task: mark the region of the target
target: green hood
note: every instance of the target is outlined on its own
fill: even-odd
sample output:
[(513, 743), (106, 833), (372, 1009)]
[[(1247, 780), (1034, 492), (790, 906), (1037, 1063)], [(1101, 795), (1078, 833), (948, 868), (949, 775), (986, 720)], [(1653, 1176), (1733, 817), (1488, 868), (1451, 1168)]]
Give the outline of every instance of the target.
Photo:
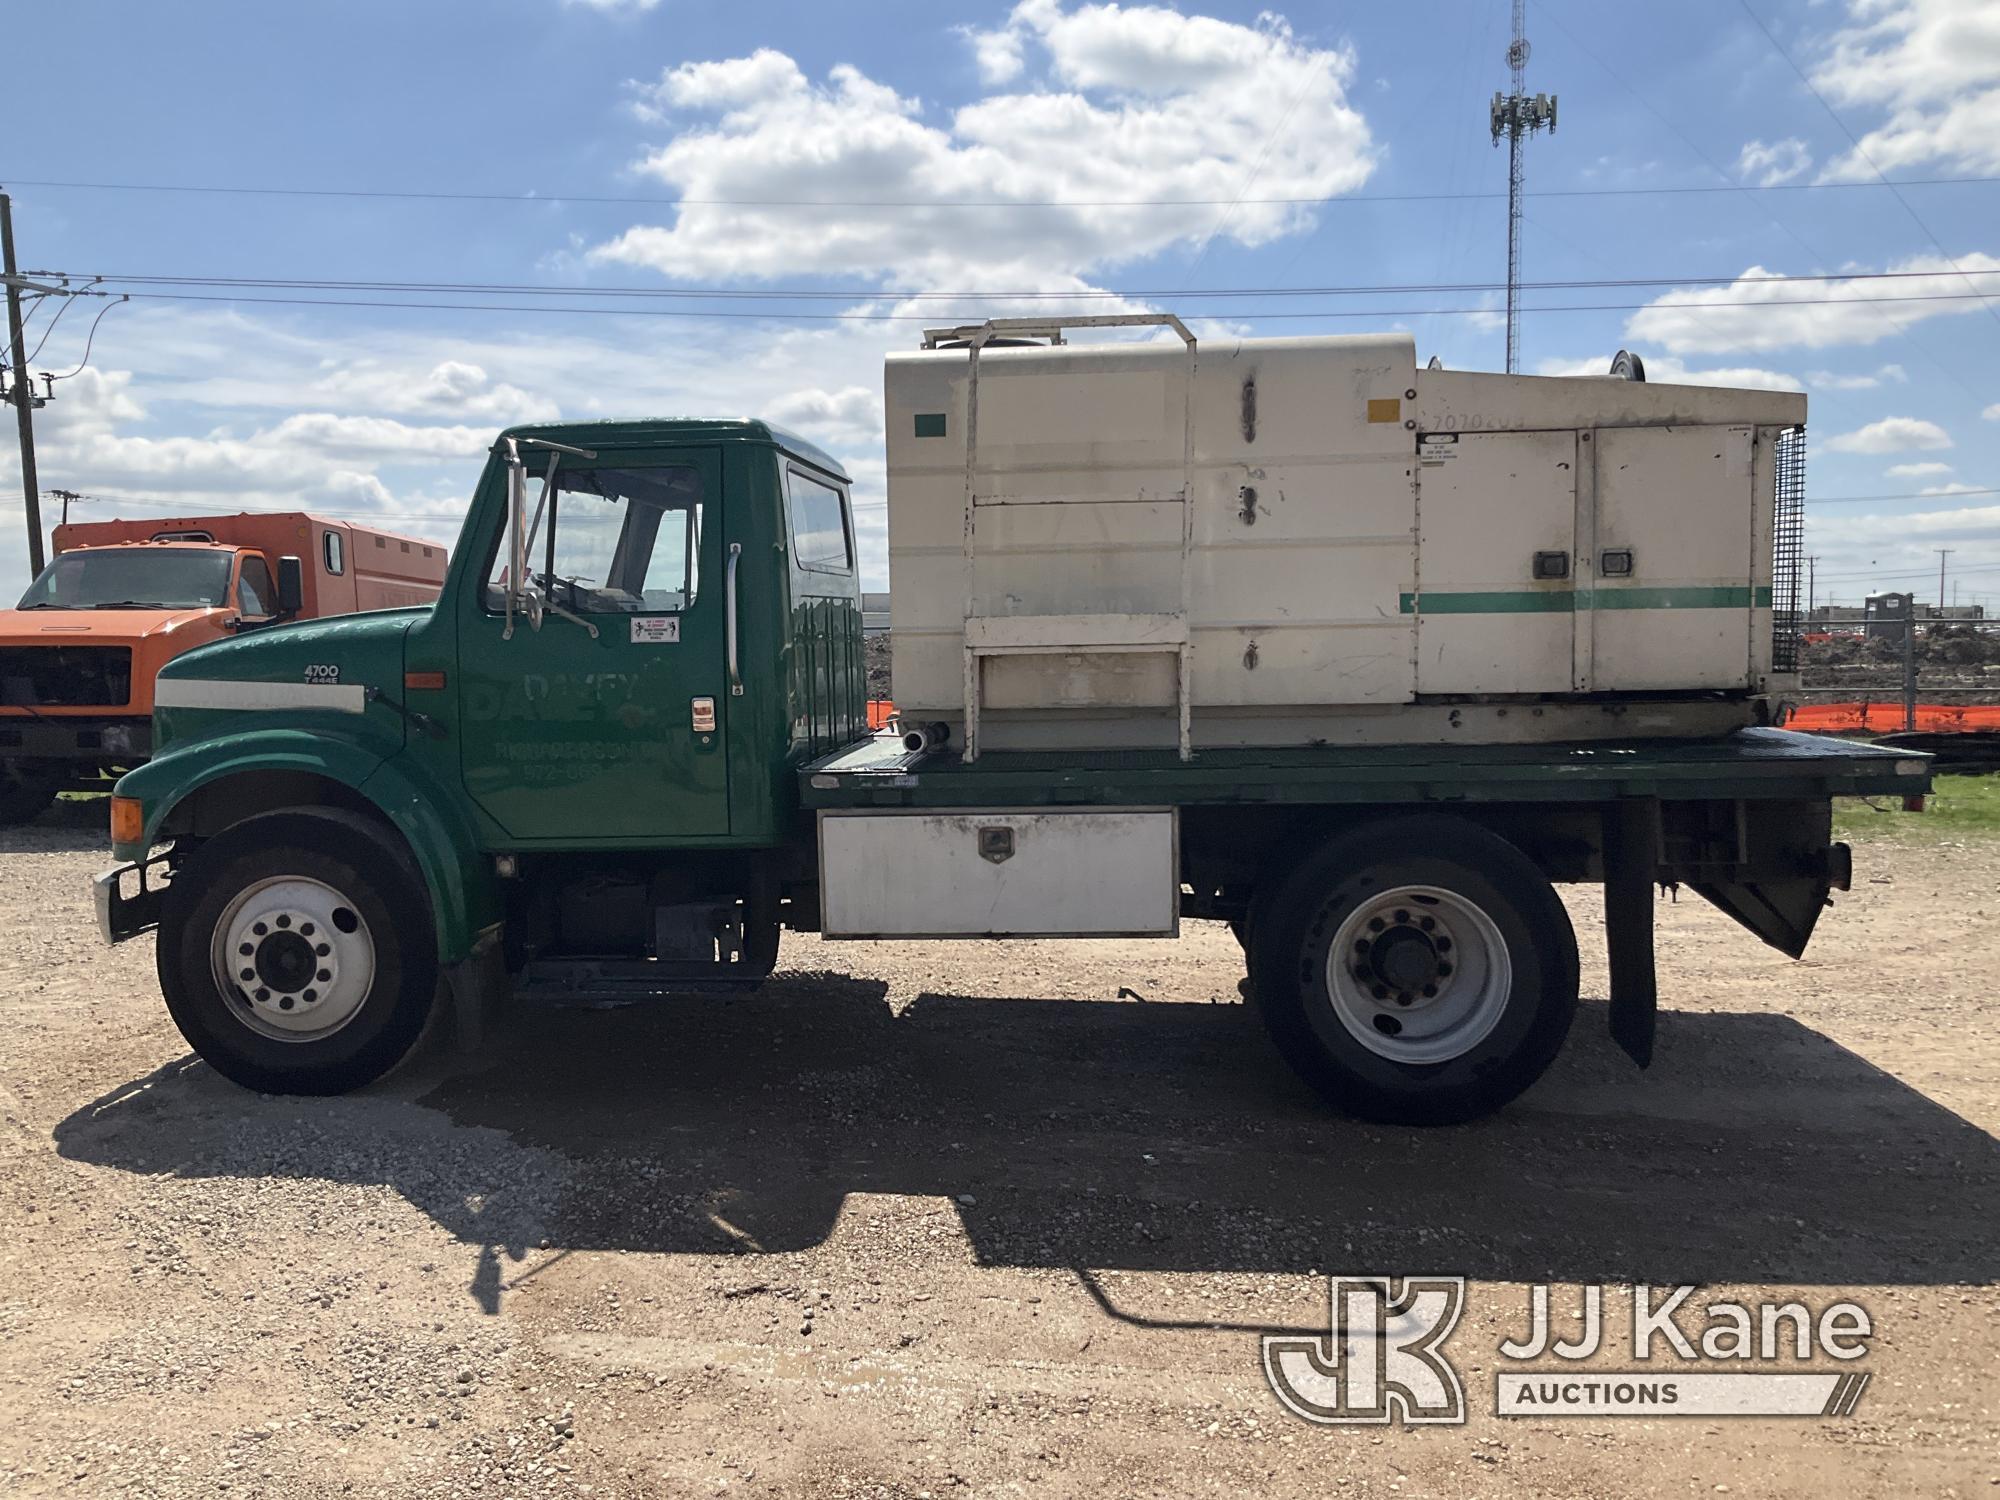
[(343, 616), (262, 629), (194, 649), (173, 659), (161, 671), (155, 688), (154, 755), (191, 741), (275, 727), (306, 730), (366, 741), (386, 756), (402, 746), (405, 721), (392, 705), (402, 702), (403, 637), (429, 610), (423, 607)]

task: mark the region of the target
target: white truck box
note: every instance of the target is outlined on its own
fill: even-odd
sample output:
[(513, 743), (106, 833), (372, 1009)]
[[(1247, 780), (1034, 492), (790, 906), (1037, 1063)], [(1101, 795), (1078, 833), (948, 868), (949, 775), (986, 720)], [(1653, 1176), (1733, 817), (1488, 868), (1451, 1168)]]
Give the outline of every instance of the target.
[(826, 938), (1176, 936), (1180, 888), (1176, 813), (1171, 809), (1120, 808), (949, 812), (831, 810), (820, 813), (822, 928)]

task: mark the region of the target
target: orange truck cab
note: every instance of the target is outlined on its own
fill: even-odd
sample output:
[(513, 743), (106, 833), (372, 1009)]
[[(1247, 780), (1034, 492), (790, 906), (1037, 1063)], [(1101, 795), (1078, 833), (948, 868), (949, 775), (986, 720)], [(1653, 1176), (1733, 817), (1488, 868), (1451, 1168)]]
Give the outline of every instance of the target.
[(127, 520), (65, 524), (53, 531), (54, 557), (12, 610), (0, 611), (0, 826), (33, 818), (62, 790), (106, 789), (105, 779), (144, 761), (150, 753), (154, 679), (163, 663), (184, 651), (234, 633), (304, 619), (427, 603), (436, 597), (445, 575), (444, 545), (302, 513), (245, 514), (134, 522)]

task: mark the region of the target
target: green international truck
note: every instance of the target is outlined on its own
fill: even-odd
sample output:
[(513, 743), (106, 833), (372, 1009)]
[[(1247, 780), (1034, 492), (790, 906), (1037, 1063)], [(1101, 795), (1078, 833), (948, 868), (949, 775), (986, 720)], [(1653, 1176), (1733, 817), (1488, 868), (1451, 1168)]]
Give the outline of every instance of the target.
[(676, 420), (518, 426), (495, 442), (435, 604), (281, 627), (187, 652), (160, 674), (152, 760), (118, 782), (111, 812), (118, 865), (93, 883), (100, 926), (112, 943), (156, 929), (158, 980), (191, 1047), (226, 1077), (263, 1092), (326, 1094), (362, 1087), (399, 1064), (435, 1021), (472, 1046), (503, 1008), (549, 997), (639, 1001), (756, 984), (773, 970), (784, 929), (856, 938), (1174, 935), (1188, 917), (1228, 921), (1244, 944), (1250, 993), (1281, 1052), (1337, 1109), (1385, 1122), (1436, 1123), (1473, 1119), (1519, 1095), (1555, 1058), (1578, 1004), (1579, 954), (1558, 882), (1604, 886), (1613, 1034), (1641, 1065), (1650, 1060), (1655, 1008), (1652, 913), (1657, 884), (1685, 884), (1786, 954), (1799, 955), (1850, 860), (1829, 831), (1833, 796), (1922, 793), (1930, 780), (1925, 758), (1759, 727), (1666, 741), (1074, 750), (989, 748), (969, 757), (921, 727), (905, 738), (868, 730), (851, 484), (838, 462), (806, 441), (760, 422)]

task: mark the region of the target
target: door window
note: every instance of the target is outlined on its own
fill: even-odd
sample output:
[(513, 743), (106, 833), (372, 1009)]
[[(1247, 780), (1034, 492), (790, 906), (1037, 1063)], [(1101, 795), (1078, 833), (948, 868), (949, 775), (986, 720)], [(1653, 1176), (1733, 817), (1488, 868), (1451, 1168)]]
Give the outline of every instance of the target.
[(323, 542), (325, 565), (329, 575), (342, 575), (344, 566), (343, 543), (341, 533), (330, 530), (323, 534)]
[(273, 614), (275, 595), (267, 565), (260, 556), (245, 556), (240, 573), (237, 591), (237, 607), (245, 617), (260, 618)]
[[(549, 601), (575, 613), (675, 613), (690, 609), (698, 589), (698, 560), (704, 498), (700, 472), (690, 465), (640, 468), (557, 469), (556, 484), (530, 538), (527, 552), (535, 581)], [(487, 594), (488, 608), (502, 610), (507, 559), (504, 534), (496, 547)], [(534, 517), (539, 501), (540, 483), (529, 479), (529, 514)]]
[(842, 492), (795, 469), (787, 472), (794, 558), (799, 566), (808, 570), (842, 573), (852, 572), (852, 557), (846, 520), (846, 501)]

